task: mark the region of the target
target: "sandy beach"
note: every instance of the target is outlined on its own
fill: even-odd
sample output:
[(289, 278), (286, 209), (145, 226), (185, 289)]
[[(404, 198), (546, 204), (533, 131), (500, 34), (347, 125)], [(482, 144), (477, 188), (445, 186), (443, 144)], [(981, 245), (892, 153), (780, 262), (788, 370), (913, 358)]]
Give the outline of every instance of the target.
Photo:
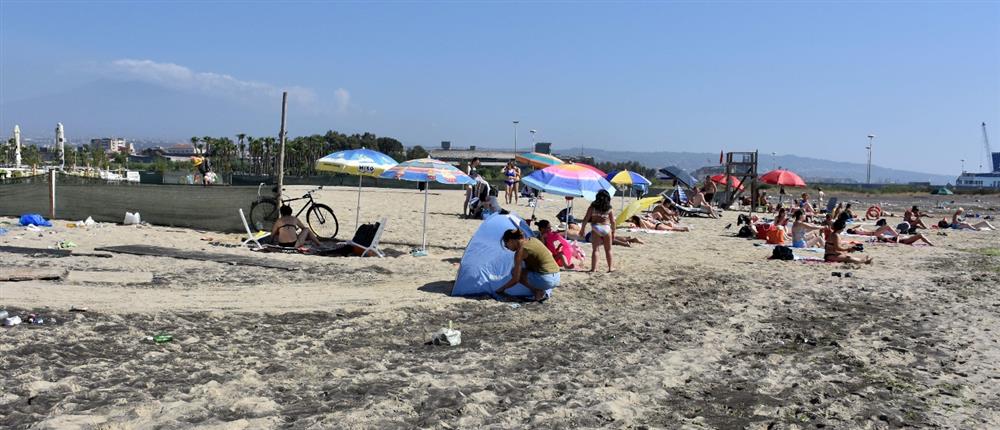
[[(449, 297), (463, 249), (480, 222), (460, 218), (462, 193), (430, 190), (427, 257), (409, 255), (420, 242), (423, 195), (414, 190), (370, 189), (362, 195), (362, 223), (388, 218), (383, 244), (387, 258), (339, 258), (277, 253), (258, 254), (239, 246), (244, 236), (158, 226), (101, 225), (73, 229), (60, 219), (40, 233), (29, 231), (7, 217), (0, 245), (45, 248), (70, 240), (79, 254), (105, 246), (142, 244), (268, 259), (296, 265), (295, 271), (160, 257), (124, 255), (55, 257), (0, 253), (0, 271), (54, 272), (60, 279), (0, 282), (0, 304), (13, 314), (37, 313), (47, 322), (0, 329), (0, 428), (31, 429), (492, 428), (1000, 428), (1000, 232), (947, 231), (947, 236), (928, 233), (935, 246), (865, 244), (873, 266), (767, 260), (772, 250), (736, 237), (736, 212), (725, 212), (722, 219), (685, 218), (692, 232), (665, 234), (631, 233), (647, 243), (629, 248), (615, 246), (617, 273), (566, 272), (552, 298), (543, 304)], [(956, 206), (997, 218), (1000, 196), (853, 196), (828, 194), (857, 202), (856, 210), (881, 201), (898, 222), (906, 205), (918, 204), (938, 220)], [(327, 188), (316, 196), (337, 211), (343, 237), (354, 231), (356, 188)], [(463, 333), (461, 346), (428, 346), (431, 334), (450, 322)], [(552, 220), (565, 202), (557, 197), (542, 202), (537, 218)], [(168, 332), (174, 341), (157, 345), (145, 338)], [(523, 200), (514, 213), (531, 215)]]

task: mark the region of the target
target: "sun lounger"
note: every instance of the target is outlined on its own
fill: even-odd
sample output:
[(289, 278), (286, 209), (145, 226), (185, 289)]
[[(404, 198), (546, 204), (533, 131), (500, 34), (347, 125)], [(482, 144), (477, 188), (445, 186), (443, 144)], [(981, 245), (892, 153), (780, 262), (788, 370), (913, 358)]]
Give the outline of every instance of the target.
[(262, 249), (265, 247), (258, 241), (271, 235), (267, 232), (262, 232), (262, 234), (255, 235), (251, 230), (241, 207), (239, 212), (240, 216), (248, 236), (248, 239), (242, 242), (244, 246), (250, 246), (250, 242), (256, 245), (257, 249)]
[(674, 204), (680, 215), (685, 216), (706, 215), (710, 214), (709, 213), (708, 209), (702, 208), (697, 208), (688, 206), (684, 206), (680, 204), (675, 203), (672, 198), (668, 196), (664, 196), (664, 199), (669, 202)]
[(383, 252), (379, 248), (380, 239), (384, 231), (387, 219), (384, 217), (379, 220), (377, 229), (374, 235), (370, 245), (366, 246), (362, 244), (357, 243), (352, 240), (350, 240), (338, 243), (338, 245), (350, 245), (362, 249), (360, 256), (364, 257), (370, 254), (370, 253), (376, 255), (381, 258), (385, 256)]

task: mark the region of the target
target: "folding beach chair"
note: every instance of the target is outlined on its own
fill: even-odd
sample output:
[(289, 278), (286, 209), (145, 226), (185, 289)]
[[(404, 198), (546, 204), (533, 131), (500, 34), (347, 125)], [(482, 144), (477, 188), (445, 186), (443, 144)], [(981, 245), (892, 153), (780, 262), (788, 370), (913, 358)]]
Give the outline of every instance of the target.
[(832, 213), (838, 202), (838, 198), (836, 197), (831, 197), (828, 201), (824, 213)]
[[(376, 255), (381, 258), (385, 256), (383, 252), (378, 248), (381, 237), (384, 231), (387, 220), (384, 216), (378, 221), (376, 231), (371, 241), (370, 245), (366, 245), (350, 240), (338, 243), (338, 245), (350, 245), (362, 249), (360, 256), (363, 257), (369, 255), (369, 253)], [(357, 234), (356, 232), (355, 238), (357, 238)]]
[(248, 239), (242, 242), (243, 246), (248, 246), (252, 243), (256, 245), (257, 249), (262, 249), (265, 247), (258, 241), (264, 238), (270, 236), (270, 232), (261, 232), (260, 234), (256, 235), (252, 232), (242, 209), (243, 208), (239, 208), (239, 214), (248, 236)]
[(703, 208), (696, 208), (679, 204), (675, 202), (672, 198), (668, 196), (664, 196), (664, 200), (674, 204), (674, 206), (682, 216), (692, 216), (696, 215), (709, 214), (708, 210)]

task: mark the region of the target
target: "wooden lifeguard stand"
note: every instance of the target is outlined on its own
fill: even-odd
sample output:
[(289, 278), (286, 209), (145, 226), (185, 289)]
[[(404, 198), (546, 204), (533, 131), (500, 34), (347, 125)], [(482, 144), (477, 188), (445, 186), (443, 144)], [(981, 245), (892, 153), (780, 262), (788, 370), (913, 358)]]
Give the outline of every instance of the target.
[[(758, 179), (758, 151), (751, 152), (730, 152), (726, 153), (725, 162), (725, 176), (738, 178), (746, 190), (748, 182), (751, 195), (751, 211), (758, 206), (757, 197)], [(722, 201), (720, 203), (721, 207), (728, 210), (732, 204), (739, 199), (743, 191), (737, 188), (732, 187), (730, 181), (727, 180), (725, 184), (725, 190)]]

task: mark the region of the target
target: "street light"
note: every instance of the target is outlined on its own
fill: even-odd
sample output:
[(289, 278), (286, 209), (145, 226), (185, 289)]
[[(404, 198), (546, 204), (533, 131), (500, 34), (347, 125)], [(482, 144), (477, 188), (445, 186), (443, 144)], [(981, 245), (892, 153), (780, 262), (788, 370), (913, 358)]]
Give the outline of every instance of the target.
[(963, 159), (961, 159), (961, 166), (962, 164), (961, 172), (964, 173), (965, 173), (964, 162), (966, 161)]
[(513, 122), (514, 137), (514, 153), (516, 156), (517, 150), (517, 126), (519, 123), (518, 119), (511, 122)]
[(869, 142), (867, 147), (868, 153), (867, 177), (866, 183), (871, 186), (871, 172), (872, 150), (872, 144), (873, 140), (876, 136), (872, 134), (867, 135)]
[(776, 152), (773, 152), (771, 153), (772, 157), (772, 170), (775, 170), (776, 168)]

